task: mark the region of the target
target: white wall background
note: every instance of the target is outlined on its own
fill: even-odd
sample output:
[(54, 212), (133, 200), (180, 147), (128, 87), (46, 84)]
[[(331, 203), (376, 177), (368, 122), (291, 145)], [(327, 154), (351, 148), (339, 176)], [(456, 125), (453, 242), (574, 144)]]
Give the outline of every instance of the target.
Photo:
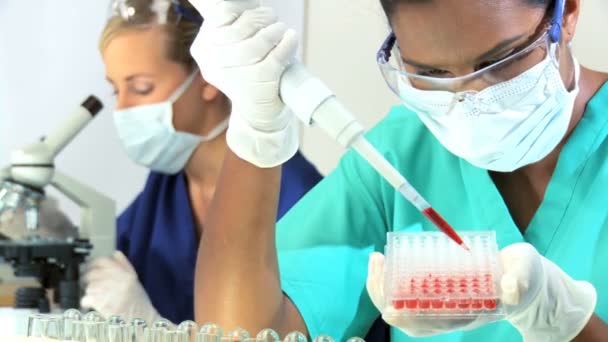
[[(97, 43), (107, 15), (108, 0), (85, 1), (79, 0), (38, 0), (35, 5), (28, 1), (18, 0), (0, 0), (0, 165), (7, 165), (10, 151), (36, 140), (48, 132), (89, 94), (94, 94), (101, 98), (106, 107), (93, 121), (56, 160), (56, 167), (105, 194), (116, 199), (119, 211), (127, 206), (143, 185), (147, 171), (133, 164), (122, 151), (113, 125), (111, 111), (114, 104), (110, 88), (105, 84), (104, 69), (97, 48)], [(300, 0), (264, 0), (266, 4), (276, 7), (281, 18), (303, 33), (304, 14), (304, 2)], [(61, 205), (74, 221), (79, 222), (79, 210), (64, 198)]]
[[(2, 166), (8, 163), (10, 151), (34, 141), (48, 132), (74, 108), (90, 94), (96, 94), (107, 106), (91, 123), (56, 159), (57, 168), (104, 193), (117, 199), (119, 207), (124, 207), (131, 199), (144, 180), (145, 172), (132, 164), (121, 151), (111, 118), (111, 89), (105, 84), (104, 69), (97, 50), (97, 41), (107, 15), (108, 1), (50, 0), (38, 0), (35, 5), (28, 1), (12, 0), (2, 0), (0, 7), (0, 158)], [(77, 208), (66, 200), (61, 203), (73, 219), (79, 221)]]
[[(375, 63), (375, 54), (388, 32), (387, 23), (377, 0), (308, 0), (305, 49), (305, 62), (313, 72), (327, 83), (341, 99), (368, 128), (382, 118), (390, 106), (399, 101), (386, 86)], [(608, 51), (606, 22), (608, 22), (608, 0), (582, 0), (582, 11), (574, 44), (575, 51), (579, 59), (584, 65), (598, 69), (608, 71)], [(333, 168), (343, 151), (316, 129), (309, 129), (304, 132), (303, 150), (318, 166), (323, 172), (327, 172)]]
[[(307, 5), (307, 13), (305, 51), (305, 62), (311, 71), (324, 81), (366, 127), (370, 127), (381, 119), (390, 107), (399, 101), (387, 88), (375, 62), (375, 54), (389, 31), (384, 15), (381, 10), (378, 0), (308, 0)], [(317, 166), (324, 173), (330, 172), (344, 150), (331, 140), (319, 128), (312, 128), (304, 131), (302, 150)]]
[(608, 28), (606, 24), (608, 21), (608, 0), (581, 0), (582, 5), (581, 14), (577, 27), (577, 31), (573, 44), (574, 50), (580, 62), (586, 66), (591, 68), (608, 72), (608, 46), (606, 37), (608, 34)]

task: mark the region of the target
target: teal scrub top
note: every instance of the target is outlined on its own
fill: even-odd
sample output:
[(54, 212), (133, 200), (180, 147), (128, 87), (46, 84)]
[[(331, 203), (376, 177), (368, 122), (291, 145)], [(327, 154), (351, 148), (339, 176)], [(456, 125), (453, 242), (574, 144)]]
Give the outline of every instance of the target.
[[(608, 82), (590, 101), (582, 118), (563, 148), (543, 201), (523, 236), (513, 221), (501, 196), (486, 170), (475, 167), (447, 151), (424, 126), (414, 113), (401, 106), (391, 110), (387, 117), (368, 133), (369, 140), (457, 230), (495, 230), (500, 248), (525, 240), (575, 279), (590, 281), (598, 291), (596, 314), (608, 323), (608, 193)], [(379, 313), (370, 301), (365, 287), (369, 253), (384, 250), (387, 231), (437, 230), (410, 203), (405, 200), (356, 153), (348, 151), (334, 171), (304, 197), (279, 223), (277, 229), (277, 242), (282, 289), (299, 310), (312, 337), (325, 334), (341, 341), (353, 336), (365, 336)], [(397, 329), (391, 328), (391, 341), (522, 341), (519, 332), (506, 321), (499, 321), (469, 332), (460, 331), (427, 338), (411, 338)]]

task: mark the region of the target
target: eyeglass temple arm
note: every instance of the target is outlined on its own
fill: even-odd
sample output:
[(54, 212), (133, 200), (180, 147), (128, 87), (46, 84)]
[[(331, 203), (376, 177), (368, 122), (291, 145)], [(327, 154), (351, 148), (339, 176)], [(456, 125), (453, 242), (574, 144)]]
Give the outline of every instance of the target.
[(549, 37), (552, 43), (556, 43), (560, 41), (561, 35), (563, 17), (565, 9), (565, 0), (556, 0), (555, 8), (551, 22), (551, 25), (549, 33)]

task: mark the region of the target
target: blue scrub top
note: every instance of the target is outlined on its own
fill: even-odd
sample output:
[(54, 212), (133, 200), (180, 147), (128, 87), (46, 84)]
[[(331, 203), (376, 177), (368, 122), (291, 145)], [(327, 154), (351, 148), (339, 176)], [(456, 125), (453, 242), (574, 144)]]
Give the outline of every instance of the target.
[[(185, 174), (169, 175), (151, 172), (143, 190), (118, 219), (117, 224), (117, 248), (124, 253), (133, 265), (153, 305), (161, 316), (177, 324), (185, 320), (192, 320), (194, 316), (194, 297), (193, 292), (195, 266), (199, 241), (196, 236), (196, 230), (188, 193)], [(278, 218), (282, 217), (306, 192), (320, 181), (322, 177), (316, 169), (299, 152), (283, 166), (278, 213)]]

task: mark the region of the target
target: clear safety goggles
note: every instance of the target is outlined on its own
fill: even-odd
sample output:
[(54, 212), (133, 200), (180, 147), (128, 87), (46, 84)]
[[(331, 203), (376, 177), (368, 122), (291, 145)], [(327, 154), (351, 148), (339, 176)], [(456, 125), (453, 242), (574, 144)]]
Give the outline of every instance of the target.
[(511, 80), (545, 60), (549, 56), (558, 64), (557, 46), (561, 36), (561, 25), (564, 8), (564, 0), (556, 0), (554, 12), (547, 30), (527, 46), (516, 51), (505, 58), (482, 68), (470, 74), (458, 77), (439, 77), (424, 75), (413, 71), (402, 59), (401, 52), (394, 33), (390, 33), (378, 51), (376, 59), (383, 76), (389, 86), (397, 95), (401, 96), (400, 88), (406, 85), (420, 90), (445, 91), (456, 93), (478, 90)]
[(119, 17), (126, 21), (136, 25), (153, 25), (155, 24), (164, 25), (168, 23), (179, 23), (180, 20), (187, 20), (194, 23), (202, 24), (203, 19), (195, 9), (185, 1), (173, 0), (111, 0), (108, 17), (111, 18)]

